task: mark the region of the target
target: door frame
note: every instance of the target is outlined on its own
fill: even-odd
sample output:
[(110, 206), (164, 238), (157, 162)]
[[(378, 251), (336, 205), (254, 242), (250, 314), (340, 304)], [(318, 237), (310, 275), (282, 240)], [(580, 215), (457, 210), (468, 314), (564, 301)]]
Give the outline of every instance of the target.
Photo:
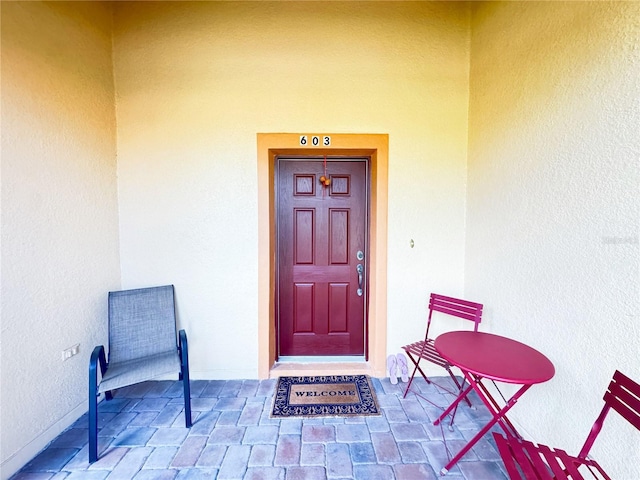
[[(371, 179), (369, 221), (369, 279), (368, 316), (367, 343), (368, 361), (350, 364), (312, 364), (313, 372), (318, 375), (340, 373), (365, 373), (379, 377), (384, 376), (387, 345), (387, 223), (388, 201), (388, 134), (320, 134), (330, 137), (330, 146), (321, 148), (301, 146), (301, 135), (313, 136), (307, 133), (257, 133), (258, 175), (258, 378), (267, 378), (278, 375), (276, 363), (276, 316), (275, 312), (276, 264), (275, 157), (279, 155), (317, 155), (369, 157)], [(287, 374), (295, 374), (296, 366), (290, 366)]]
[[(370, 212), (371, 174), (370, 170), (371, 160), (369, 156), (341, 156), (325, 154), (321, 155), (307, 155), (278, 155), (274, 156), (275, 182), (276, 186), (280, 180), (279, 176), (280, 161), (299, 162), (316, 162), (320, 164), (324, 161), (329, 162), (355, 162), (364, 163), (365, 167), (364, 176), (364, 208), (365, 212), (364, 229), (364, 242), (361, 247), (366, 254), (364, 259), (360, 261), (364, 264), (364, 282), (363, 287), (364, 291), (363, 320), (363, 354), (355, 356), (368, 359), (368, 313), (369, 283), (368, 279), (369, 265), (369, 238), (370, 230), (369, 226)], [(278, 202), (284, 193), (275, 188), (274, 197), (275, 205), (276, 241), (275, 245), (276, 253), (275, 259), (276, 275), (275, 291), (276, 297), (275, 304), (276, 360), (280, 360), (280, 339), (280, 304), (279, 300), (280, 290), (280, 246), (277, 239), (280, 238), (279, 231), (279, 209)], [(321, 361), (322, 356), (318, 356), (318, 362)], [(293, 191), (288, 193), (293, 196)], [(351, 357), (347, 355), (345, 359)]]

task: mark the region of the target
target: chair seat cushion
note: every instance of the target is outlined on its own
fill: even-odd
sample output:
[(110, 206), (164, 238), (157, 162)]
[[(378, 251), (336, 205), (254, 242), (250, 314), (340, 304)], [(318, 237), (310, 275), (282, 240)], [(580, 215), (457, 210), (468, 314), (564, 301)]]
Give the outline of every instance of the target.
[(98, 390), (101, 393), (120, 388), (144, 381), (149, 380), (162, 375), (173, 373), (180, 373), (180, 359), (177, 350), (175, 350), (139, 359), (118, 363), (109, 363), (108, 368), (100, 383)]

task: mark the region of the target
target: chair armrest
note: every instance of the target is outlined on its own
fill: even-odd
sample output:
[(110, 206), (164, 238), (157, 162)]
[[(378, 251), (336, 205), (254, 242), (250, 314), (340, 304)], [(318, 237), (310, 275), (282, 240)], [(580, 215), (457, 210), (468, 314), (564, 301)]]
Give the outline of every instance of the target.
[(98, 389), (98, 365), (100, 368), (101, 377), (106, 371), (108, 366), (106, 360), (104, 347), (101, 345), (95, 347), (90, 357), (89, 372), (89, 391), (90, 395), (97, 395)]
[(97, 373), (97, 368), (99, 364), (100, 367), (100, 372), (103, 376), (107, 369), (107, 365), (104, 346), (100, 345), (95, 347), (91, 355), (90, 360), (89, 372), (90, 376), (94, 377)]
[(188, 359), (188, 345), (186, 331), (183, 329), (179, 331), (179, 343), (178, 347), (181, 359), (181, 362), (184, 363), (184, 359)]

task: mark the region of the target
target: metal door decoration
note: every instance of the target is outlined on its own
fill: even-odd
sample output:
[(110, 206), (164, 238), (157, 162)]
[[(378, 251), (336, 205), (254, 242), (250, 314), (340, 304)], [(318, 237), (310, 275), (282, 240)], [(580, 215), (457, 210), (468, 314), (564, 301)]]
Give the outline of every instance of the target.
[(327, 170), (327, 159), (325, 154), (323, 163), (324, 169), (324, 173), (319, 179), (320, 182), (323, 186), (323, 198), (326, 192), (326, 188), (330, 186), (331, 184), (331, 179), (329, 175), (328, 177)]

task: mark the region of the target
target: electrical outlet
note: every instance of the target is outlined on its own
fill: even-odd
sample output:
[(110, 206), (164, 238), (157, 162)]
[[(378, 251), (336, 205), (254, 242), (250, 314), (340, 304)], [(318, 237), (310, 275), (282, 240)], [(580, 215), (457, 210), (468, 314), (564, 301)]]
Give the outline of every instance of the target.
[(77, 344), (67, 349), (62, 352), (62, 360), (65, 361), (74, 356), (78, 354), (80, 350), (79, 348), (81, 344)]

